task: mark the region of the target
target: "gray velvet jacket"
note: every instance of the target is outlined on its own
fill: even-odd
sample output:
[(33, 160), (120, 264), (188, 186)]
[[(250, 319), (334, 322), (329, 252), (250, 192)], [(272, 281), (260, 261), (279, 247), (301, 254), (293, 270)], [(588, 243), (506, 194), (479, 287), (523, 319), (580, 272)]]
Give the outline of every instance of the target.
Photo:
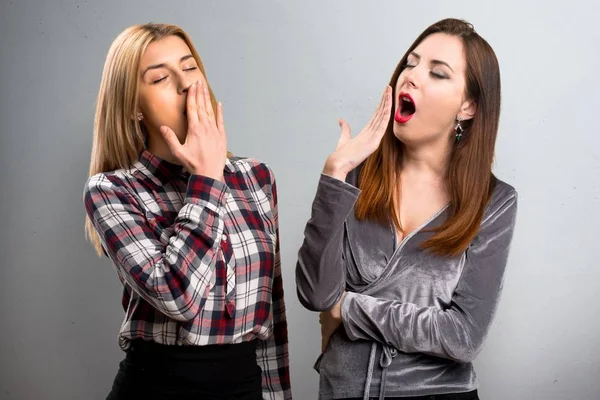
[(333, 335), (326, 350), (317, 360), (315, 367), (320, 376), (319, 399), (370, 396), (418, 396), (472, 391), (477, 388), (476, 376), (471, 363), (480, 350), (487, 334), (498, 304), (517, 211), (517, 194), (513, 187), (497, 179), (492, 197), (485, 212), (479, 232), (466, 251), (457, 257), (440, 257), (421, 249), (419, 245), (433, 234), (423, 230), (440, 225), (447, 217), (447, 205), (396, 246), (395, 230), (389, 225), (357, 220), (354, 215), (354, 206), (360, 192), (357, 186), (358, 170), (354, 170), (344, 182), (325, 175), (321, 175), (296, 267), (297, 292), (301, 302), (307, 309), (315, 311), (327, 310), (337, 303), (344, 289), (348, 292), (342, 303), (342, 326)]

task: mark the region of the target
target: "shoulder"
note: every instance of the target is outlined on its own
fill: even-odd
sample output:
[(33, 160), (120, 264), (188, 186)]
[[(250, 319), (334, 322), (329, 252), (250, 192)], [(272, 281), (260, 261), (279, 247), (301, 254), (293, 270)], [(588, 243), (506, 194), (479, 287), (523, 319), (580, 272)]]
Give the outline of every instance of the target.
[(234, 180), (240, 179), (244, 182), (237, 182), (235, 186), (241, 186), (247, 188), (255, 193), (264, 193), (269, 200), (277, 203), (277, 188), (274, 174), (271, 168), (266, 163), (251, 157), (246, 157), (234, 156), (228, 158), (235, 175)]
[(114, 190), (121, 186), (121, 182), (116, 171), (107, 172), (99, 173), (89, 177), (86, 182), (84, 188), (84, 195), (103, 192), (107, 190)]
[(252, 157), (233, 156), (228, 158), (229, 161), (235, 173), (240, 174), (247, 179), (253, 180), (261, 186), (272, 185), (275, 183), (275, 177), (274, 173), (268, 164)]
[(482, 222), (484, 224), (495, 216), (502, 214), (509, 214), (513, 216), (516, 214), (518, 195), (517, 190), (510, 184), (501, 180), (494, 176), (492, 179), (493, 183), (493, 188), (492, 193), (484, 214)]
[(111, 195), (120, 194), (125, 194), (129, 192), (128, 187), (135, 181), (137, 172), (139, 171), (135, 164), (131, 168), (123, 169), (119, 169), (111, 171), (99, 173), (91, 176), (86, 180), (83, 192), (85, 202), (97, 203), (101, 202), (106, 203)]

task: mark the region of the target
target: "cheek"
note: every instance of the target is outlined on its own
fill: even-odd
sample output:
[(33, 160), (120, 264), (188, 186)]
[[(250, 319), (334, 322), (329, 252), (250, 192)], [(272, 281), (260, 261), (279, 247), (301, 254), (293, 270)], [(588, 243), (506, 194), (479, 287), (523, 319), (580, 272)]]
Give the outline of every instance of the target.
[(144, 102), (149, 111), (155, 113), (159, 112), (169, 105), (170, 101), (170, 96), (164, 91), (154, 90), (149, 92), (144, 100)]
[(441, 85), (437, 85), (429, 88), (426, 94), (427, 103), (426, 105), (429, 116), (433, 119), (445, 124), (452, 120), (453, 121), (460, 108), (461, 101), (462, 97), (459, 91), (452, 87), (445, 87)]
[[(166, 123), (173, 119), (177, 114), (178, 109), (176, 96), (168, 90), (161, 90), (157, 88), (145, 91), (144, 93), (140, 93), (140, 105), (150, 121), (155, 121), (159, 123)], [(179, 110), (180, 113), (183, 110)]]

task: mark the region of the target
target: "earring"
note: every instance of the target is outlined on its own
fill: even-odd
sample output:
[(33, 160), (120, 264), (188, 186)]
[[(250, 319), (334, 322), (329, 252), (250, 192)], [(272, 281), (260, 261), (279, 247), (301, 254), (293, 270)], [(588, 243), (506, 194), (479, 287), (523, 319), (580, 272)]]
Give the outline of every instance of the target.
[(461, 140), (464, 133), (464, 130), (461, 125), (462, 118), (461, 117), (457, 117), (457, 124), (454, 131), (455, 132), (456, 142), (458, 142)]
[(143, 115), (142, 113), (138, 111), (136, 116), (138, 121), (141, 121), (143, 119)]

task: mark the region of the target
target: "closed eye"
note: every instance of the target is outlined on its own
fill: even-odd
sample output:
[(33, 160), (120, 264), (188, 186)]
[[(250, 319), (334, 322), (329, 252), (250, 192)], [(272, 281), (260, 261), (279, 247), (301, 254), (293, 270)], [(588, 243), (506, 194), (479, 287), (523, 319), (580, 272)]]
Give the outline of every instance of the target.
[(448, 79), (448, 77), (446, 75), (432, 71), (432, 72), (429, 73), (435, 78), (438, 79)]
[[(157, 79), (153, 81), (152, 80), (152, 84), (157, 84), (164, 80), (168, 78), (168, 75), (161, 78)], [(189, 71), (197, 70), (199, 68), (195, 66), (193, 67), (192, 67), (184, 69), (184, 71), (188, 72)]]

